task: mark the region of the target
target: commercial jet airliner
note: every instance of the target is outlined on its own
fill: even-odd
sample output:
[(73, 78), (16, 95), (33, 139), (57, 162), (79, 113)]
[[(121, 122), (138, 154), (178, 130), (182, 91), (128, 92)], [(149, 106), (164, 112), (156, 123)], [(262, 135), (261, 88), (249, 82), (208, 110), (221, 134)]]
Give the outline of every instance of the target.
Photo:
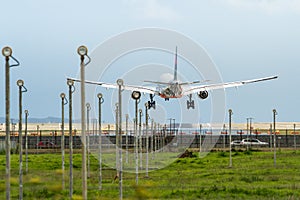
[[(205, 99), (209, 96), (208, 91), (233, 87), (236, 87), (251, 83), (270, 80), (278, 78), (278, 76), (273, 76), (255, 79), (240, 81), (212, 84), (203, 84), (208, 81), (204, 81), (182, 82), (177, 79), (177, 46), (176, 48), (175, 57), (174, 76), (172, 81), (168, 82), (152, 81), (146, 80), (143, 82), (155, 84), (156, 83), (157, 87), (128, 85), (124, 84), (122, 87), (123, 90), (127, 90), (140, 93), (146, 93), (150, 94), (150, 101), (148, 101), (148, 108), (155, 108), (155, 102), (153, 99), (156, 94), (167, 101), (171, 98), (180, 98), (184, 96), (188, 96), (187, 105), (187, 109), (195, 109), (194, 101), (191, 94), (196, 93), (200, 99)], [(102, 82), (90, 81), (86, 80), (85, 83), (98, 85), (102, 87), (109, 88), (117, 88), (120, 87), (116, 84)], [(68, 80), (72, 80), (80, 83), (79, 79), (68, 78)]]

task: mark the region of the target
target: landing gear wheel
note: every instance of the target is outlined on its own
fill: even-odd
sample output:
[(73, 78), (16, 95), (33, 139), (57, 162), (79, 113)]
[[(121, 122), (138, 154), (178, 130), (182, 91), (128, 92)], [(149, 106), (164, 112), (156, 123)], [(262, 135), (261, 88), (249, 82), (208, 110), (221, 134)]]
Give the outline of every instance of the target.
[(188, 99), (187, 104), (187, 109), (191, 109), (189, 108), (195, 109), (194, 100), (189, 101)]

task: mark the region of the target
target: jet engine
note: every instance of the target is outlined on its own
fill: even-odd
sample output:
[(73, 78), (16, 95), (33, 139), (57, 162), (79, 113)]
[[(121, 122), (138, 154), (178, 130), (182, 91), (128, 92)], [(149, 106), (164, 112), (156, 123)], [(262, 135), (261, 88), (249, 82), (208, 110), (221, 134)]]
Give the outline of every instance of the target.
[(202, 99), (206, 99), (208, 97), (208, 93), (205, 89), (205, 91), (201, 91), (198, 93), (198, 97)]

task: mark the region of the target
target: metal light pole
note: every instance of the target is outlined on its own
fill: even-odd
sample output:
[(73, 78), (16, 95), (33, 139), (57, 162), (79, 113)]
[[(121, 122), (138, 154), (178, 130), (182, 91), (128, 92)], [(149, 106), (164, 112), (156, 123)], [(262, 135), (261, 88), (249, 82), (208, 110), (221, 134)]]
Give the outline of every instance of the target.
[(86, 103), (87, 115), (87, 138), (86, 142), (87, 142), (86, 146), (87, 150), (87, 177), (90, 178), (90, 131), (89, 126), (90, 128), (89, 122), (90, 112), (91, 108), (90, 103)]
[(74, 85), (74, 81), (72, 80), (67, 80), (67, 84), (69, 88), (69, 195), (70, 199), (72, 199), (73, 193), (73, 142), (72, 125), (72, 94), (75, 90)]
[(277, 113), (276, 109), (273, 109), (273, 125), (274, 139), (273, 137), (274, 141), (274, 167), (276, 167), (276, 117)]
[[(87, 47), (83, 46), (79, 46), (81, 47), (78, 47), (77, 52), (80, 56), (81, 63), (80, 64), (80, 72), (81, 92), (81, 130), (82, 150), (82, 196), (84, 200), (88, 199), (87, 198), (87, 182), (86, 163), (86, 135), (85, 128), (86, 130), (85, 123), (85, 72), (84, 68), (90, 61), (90, 60), (89, 56), (87, 55), (88, 51)], [(89, 58), (89, 60), (85, 65), (84, 61), (85, 56), (86, 56)]]
[(149, 160), (148, 155), (149, 147), (149, 143), (148, 128), (148, 118), (149, 120), (148, 111), (148, 103), (149, 102), (145, 103), (145, 121), (146, 125), (145, 123), (146, 129), (146, 177), (148, 177), (148, 170)]
[[(250, 140), (251, 138), (251, 127), (252, 119), (254, 118), (250, 117), (246, 118), (247, 120), (247, 139), (249, 135), (249, 131), (250, 133)], [(247, 142), (247, 151), (249, 148), (249, 146)], [(250, 125), (250, 130), (249, 127), (249, 123)], [(251, 148), (251, 144), (250, 142), (250, 146)]]
[(153, 140), (154, 144), (153, 142), (154, 147), (152, 151), (153, 151), (152, 158), (153, 159), (154, 159), (155, 153), (157, 149), (157, 133), (156, 135), (157, 131), (157, 124), (155, 121), (154, 125), (153, 138), (154, 142)]
[(129, 154), (128, 149), (128, 123), (129, 117), (127, 113), (126, 115), (126, 136), (125, 140), (126, 146), (126, 165), (128, 162), (128, 152)]
[(104, 102), (103, 95), (100, 93), (97, 94), (98, 100), (98, 115), (99, 131), (99, 146), (98, 144), (99, 152), (99, 190), (102, 190), (102, 115), (102, 111), (101, 104)]
[(293, 131), (294, 137), (293, 136), (294, 142), (294, 149), (296, 152), (296, 134), (295, 130), (296, 128), (296, 124), (294, 124), (294, 133)]
[[(20, 200), (23, 199), (23, 160), (22, 156), (23, 152), (22, 135), (22, 94), (23, 92), (27, 92), (27, 90), (24, 86), (24, 82), (23, 80), (19, 80), (18, 79), (17, 84), (19, 88), (19, 132), (18, 130), (19, 138), (19, 198)], [(23, 89), (25, 90), (22, 90)]]
[(142, 121), (141, 123), (142, 119), (141, 120), (143, 113), (142, 114), (142, 109), (139, 109), (139, 150), (140, 154), (139, 152), (140, 158), (140, 168), (142, 171), (142, 148), (143, 150), (142, 145)]
[(119, 147), (119, 197), (121, 200), (123, 196), (122, 187), (122, 152), (122, 91), (123, 83), (124, 83), (122, 79), (118, 79), (117, 81), (118, 89), (119, 87), (118, 94), (118, 107), (119, 111), (118, 112), (119, 116), (118, 118), (119, 122), (118, 123), (118, 127)]
[(39, 125), (37, 125), (37, 136), (36, 134), (37, 139), (35, 140), (37, 140), (36, 144), (37, 142), (36, 153), (37, 155), (38, 153), (38, 151), (39, 145), (38, 145), (40, 141), (39, 140)]
[[(202, 124), (200, 124), (199, 127), (200, 130), (199, 135), (200, 135), (199, 142), (199, 158), (201, 158), (202, 148), (202, 134), (201, 136), (202, 128)], [(182, 134), (181, 136), (181, 143), (182, 141)]]
[(167, 119), (170, 121), (169, 126), (169, 134), (171, 137), (171, 132), (172, 122), (172, 118)]
[(153, 159), (153, 155), (154, 151), (153, 148), (154, 142), (153, 144), (154, 141), (153, 140), (154, 136), (153, 138), (154, 134), (154, 119), (151, 119), (151, 137), (150, 135), (151, 139), (150, 141), (151, 141), (150, 147), (152, 156), (152, 160)]
[(117, 177), (119, 173), (119, 159), (118, 155), (119, 157), (118, 150), (119, 139), (118, 134), (118, 120), (119, 114), (118, 116), (119, 108), (118, 103), (116, 103), (115, 106), (116, 107), (115, 114), (115, 148), (116, 146), (115, 151), (115, 159), (116, 157), (115, 163), (116, 161), (115, 165), (116, 163)]
[(131, 96), (135, 101), (135, 119), (134, 128), (135, 142), (134, 146), (135, 150), (135, 159), (136, 163), (135, 161), (136, 167), (136, 186), (138, 183), (138, 134), (137, 130), (138, 116), (138, 106), (139, 100), (141, 96), (141, 93), (138, 91), (133, 91)]
[(61, 99), (62, 112), (61, 127), (62, 132), (61, 137), (61, 146), (62, 162), (62, 187), (64, 190), (65, 186), (65, 179), (64, 175), (65, 167), (65, 142), (64, 125), (64, 105), (68, 104), (67, 103), (65, 96), (65, 93), (61, 93), (60, 95)]
[[(9, 200), (10, 198), (10, 176), (11, 160), (10, 151), (11, 147), (10, 138), (10, 67), (17, 66), (19, 65), (19, 63), (12, 55), (12, 49), (7, 46), (2, 49), (2, 54), (5, 58), (5, 115), (6, 121), (5, 119), (6, 135), (5, 141), (6, 151), (6, 180), (5, 178), (6, 186), (6, 199)], [(9, 65), (9, 60), (10, 57), (15, 61), (18, 63), (14, 65)]]
[(229, 109), (229, 142), (230, 154), (229, 167), (232, 167), (232, 144), (231, 146), (232, 138), (231, 132), (232, 122), (232, 116), (233, 112), (232, 114), (232, 109)]
[(27, 125), (29, 113), (28, 110), (23, 111), (25, 112), (25, 162), (26, 160), (25, 172), (28, 173), (28, 142), (27, 129)]

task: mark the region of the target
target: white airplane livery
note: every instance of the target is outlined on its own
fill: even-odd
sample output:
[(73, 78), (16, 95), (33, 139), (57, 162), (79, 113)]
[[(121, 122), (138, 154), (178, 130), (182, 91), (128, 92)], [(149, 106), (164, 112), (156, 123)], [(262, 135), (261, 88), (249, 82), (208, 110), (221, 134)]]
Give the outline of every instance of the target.
[[(180, 98), (184, 96), (188, 96), (187, 105), (187, 109), (195, 108), (194, 104), (194, 100), (192, 98), (192, 94), (196, 93), (200, 99), (206, 99), (209, 95), (208, 91), (233, 87), (236, 87), (251, 83), (253, 83), (270, 80), (278, 78), (278, 76), (273, 76), (255, 79), (239, 81), (223, 83), (211, 84), (204, 84), (209, 81), (206, 81), (180, 82), (177, 78), (177, 46), (176, 48), (175, 57), (174, 76), (173, 80), (169, 82), (152, 81), (146, 80), (143, 82), (148, 83), (155, 84), (157, 87), (144, 86), (128, 85), (124, 84), (122, 87), (123, 90), (128, 90), (134, 92), (142, 93), (146, 93), (150, 94), (150, 101), (148, 101), (148, 108), (155, 108), (155, 102), (153, 99), (155, 95), (159, 96), (167, 101), (171, 98)], [(105, 88), (117, 88), (120, 87), (116, 84), (102, 82), (90, 81), (86, 80), (85, 83), (98, 85)], [(80, 83), (79, 79), (68, 78), (68, 80), (72, 80)]]

